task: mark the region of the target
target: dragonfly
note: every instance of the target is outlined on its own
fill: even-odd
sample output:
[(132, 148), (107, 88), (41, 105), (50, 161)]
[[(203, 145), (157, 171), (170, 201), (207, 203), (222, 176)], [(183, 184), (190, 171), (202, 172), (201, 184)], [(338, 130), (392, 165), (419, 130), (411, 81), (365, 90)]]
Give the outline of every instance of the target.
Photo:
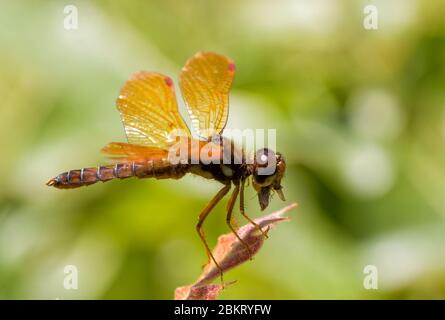
[[(175, 95), (174, 85), (171, 78), (158, 72), (139, 71), (130, 76), (122, 88), (116, 102), (125, 131), (128, 142), (111, 142), (101, 150), (112, 160), (112, 164), (66, 171), (49, 180), (46, 185), (61, 189), (71, 189), (116, 179), (125, 179), (130, 177), (164, 179), (179, 179), (189, 173), (220, 182), (223, 186), (200, 213), (196, 229), (206, 251), (208, 262), (212, 261), (222, 274), (222, 270), (213, 255), (205, 237), (203, 229), (204, 222), (216, 205), (234, 188), (227, 203), (226, 222), (231, 231), (250, 253), (250, 248), (237, 233), (237, 225), (233, 215), (233, 209), (239, 196), (239, 212), (267, 238), (267, 234), (245, 213), (244, 196), (245, 185), (251, 181), (262, 211), (268, 206), (271, 197), (275, 192), (281, 200), (285, 201), (281, 183), (286, 167), (284, 157), (279, 153), (267, 148), (261, 148), (252, 157), (248, 157), (246, 151), (235, 144), (232, 139), (223, 137), (229, 114), (229, 94), (235, 73), (235, 64), (228, 56), (210, 52), (198, 52), (187, 61), (180, 74), (179, 83), (191, 123), (189, 128), (180, 113)], [(179, 161), (172, 161), (171, 152), (173, 145), (187, 151), (185, 156), (181, 156)], [(201, 151), (211, 143), (210, 153), (212, 160), (227, 160), (225, 161), (205, 161), (200, 157)], [(172, 135), (176, 131), (181, 135)]]

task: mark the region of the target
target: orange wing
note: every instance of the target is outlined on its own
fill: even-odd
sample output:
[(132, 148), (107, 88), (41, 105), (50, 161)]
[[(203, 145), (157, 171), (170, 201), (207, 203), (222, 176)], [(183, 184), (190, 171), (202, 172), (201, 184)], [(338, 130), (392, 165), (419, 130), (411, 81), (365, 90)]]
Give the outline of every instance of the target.
[(190, 131), (180, 115), (178, 109), (172, 80), (168, 77), (158, 73), (141, 71), (132, 75), (123, 87), (117, 100), (117, 107), (120, 112), (122, 121), (124, 125), (127, 138), (129, 143), (144, 146), (148, 146), (166, 149), (175, 141), (173, 131), (181, 130), (182, 134), (190, 136)]
[(228, 115), (228, 101), (230, 88), (234, 77), (235, 69), (235, 65), (233, 61), (225, 56), (210, 52), (199, 52), (188, 60), (181, 73), (180, 78), (180, 85), (183, 96), (186, 103), (193, 127), (200, 137), (207, 139), (215, 134), (221, 134), (226, 124)]
[[(148, 146), (143, 146), (126, 143), (112, 142), (105, 146), (101, 151), (109, 156), (113, 161), (120, 162), (143, 161), (148, 159), (152, 160), (171, 159), (169, 158), (171, 150), (166, 150), (161, 148)], [(217, 160), (222, 159), (223, 153), (222, 145), (207, 142), (207, 141), (198, 140), (190, 138), (182, 142), (186, 144), (186, 146), (180, 145), (176, 145), (176, 149), (173, 149), (178, 157), (180, 156), (180, 149), (185, 147), (187, 151), (185, 155), (188, 158), (182, 158), (189, 161), (186, 163), (195, 163), (200, 160), (202, 149), (204, 146), (206, 149), (205, 154), (210, 160), (213, 159)]]
[(168, 151), (164, 149), (155, 147), (144, 146), (125, 143), (112, 142), (105, 146), (101, 151), (109, 156), (114, 160), (119, 162), (126, 161), (143, 161), (149, 159), (168, 159)]

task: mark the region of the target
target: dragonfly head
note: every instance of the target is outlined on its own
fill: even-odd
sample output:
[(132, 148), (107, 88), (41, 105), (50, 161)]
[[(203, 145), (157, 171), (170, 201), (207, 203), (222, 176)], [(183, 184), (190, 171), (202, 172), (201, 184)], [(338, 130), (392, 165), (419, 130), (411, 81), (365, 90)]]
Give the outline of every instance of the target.
[(279, 153), (266, 148), (262, 148), (257, 151), (255, 157), (252, 183), (257, 193), (261, 210), (263, 210), (268, 206), (270, 198), (273, 192), (276, 192), (281, 200), (286, 201), (282, 190), (281, 181), (284, 175), (286, 165), (283, 156)]

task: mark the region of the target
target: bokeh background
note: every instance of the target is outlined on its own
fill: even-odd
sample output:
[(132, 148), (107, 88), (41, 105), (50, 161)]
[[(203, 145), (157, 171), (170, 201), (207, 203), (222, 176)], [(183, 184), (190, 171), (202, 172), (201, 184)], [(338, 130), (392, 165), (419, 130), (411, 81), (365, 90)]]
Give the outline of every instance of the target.
[[(219, 188), (217, 183), (190, 176), (178, 181), (137, 180), (115, 181), (65, 192), (44, 186), (47, 179), (66, 170), (106, 163), (99, 149), (109, 142), (126, 140), (114, 102), (121, 86), (131, 73), (141, 69), (160, 71), (176, 79), (185, 60), (199, 50), (212, 50), (231, 56), (238, 66), (232, 93), (229, 128), (277, 128), (279, 150), (286, 156), (288, 167), (284, 185), (288, 203), (298, 202), (300, 207), (291, 213), (292, 221), (278, 226), (255, 259), (226, 274), (226, 280), (239, 280), (220, 295), (224, 299), (328, 299), (445, 298), (445, 5), (444, 1), (398, 0), (362, 1), (319, 0), (245, 1), (1, 1), (0, 6), (0, 132), (2, 154), (0, 158), (0, 298), (49, 299), (172, 299), (175, 287), (194, 282), (206, 257), (194, 228), (200, 210)], [(218, 235), (228, 232), (224, 220), (224, 204), (219, 205), (205, 225), (209, 241), (214, 244)], [(363, 8), (370, 3), (378, 7), (378, 30), (365, 30)], [(75, 265), (78, 269), (79, 290), (64, 290), (64, 266)], [(366, 290), (363, 285), (365, 265), (378, 267), (378, 290)], [(78, 9), (78, 30), (64, 29), (64, 6), (72, 4)], [(262, 215), (251, 187), (247, 194), (247, 211), (253, 218)], [(267, 213), (286, 205), (274, 198)]]

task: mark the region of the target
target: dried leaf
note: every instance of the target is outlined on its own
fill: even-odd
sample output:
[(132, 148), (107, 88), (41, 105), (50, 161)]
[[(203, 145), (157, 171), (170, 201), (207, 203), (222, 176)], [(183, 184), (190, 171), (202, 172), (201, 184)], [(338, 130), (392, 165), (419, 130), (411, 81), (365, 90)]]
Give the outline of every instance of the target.
[[(264, 243), (264, 236), (253, 224), (249, 223), (237, 230), (238, 235), (250, 247), (250, 252), (236, 237), (233, 233), (226, 234), (219, 237), (217, 245), (212, 252), (219, 265), (225, 272), (249, 260), (257, 253)], [(194, 284), (177, 288), (175, 291), (175, 300), (211, 300), (215, 299), (223, 288), (233, 283), (233, 282), (222, 284), (211, 284), (210, 282), (220, 277), (220, 272), (212, 261), (204, 267), (202, 274)], [(274, 226), (278, 223), (283, 221), (290, 220), (284, 214), (297, 206), (296, 202), (276, 212), (254, 220), (266, 234)]]
[(175, 291), (175, 300), (215, 300), (219, 293), (223, 289), (223, 285), (219, 284), (210, 284), (201, 286), (193, 284), (188, 286), (178, 287)]

